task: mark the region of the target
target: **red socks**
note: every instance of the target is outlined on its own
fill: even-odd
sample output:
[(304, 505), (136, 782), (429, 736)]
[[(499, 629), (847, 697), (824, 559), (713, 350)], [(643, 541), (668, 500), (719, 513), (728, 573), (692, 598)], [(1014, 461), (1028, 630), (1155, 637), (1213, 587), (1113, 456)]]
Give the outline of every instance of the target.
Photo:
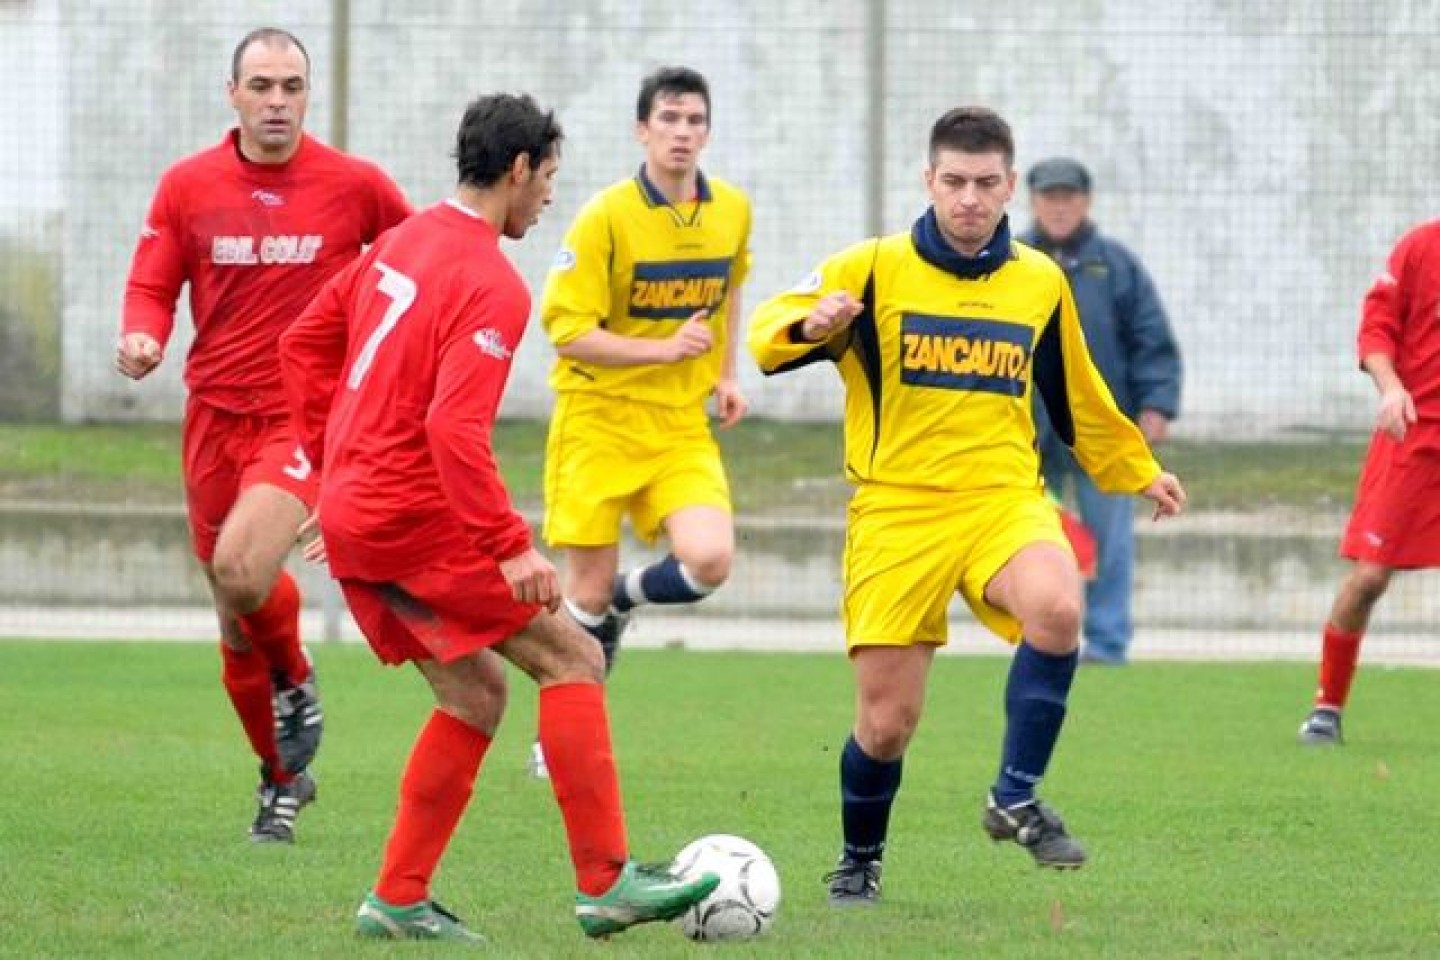
[(238, 653), (222, 643), (222, 681), (256, 756), (265, 764), (272, 779), (278, 783), (287, 783), (293, 778), (281, 768), (276, 744), (275, 723), (272, 704), (272, 686), (269, 663), (262, 654), (254, 650), (244, 653)]
[[(568, 683), (542, 688), (539, 694), (539, 735), (566, 830), (579, 889), (589, 895), (601, 895), (614, 885), (629, 851), (602, 685), (590, 683)], [(397, 814), (375, 890), (377, 896), (391, 905), (406, 906), (429, 899), (430, 880), (468, 804), (490, 737), (437, 708), (419, 735), (402, 778)]]
[(551, 777), (552, 786), (562, 813), (579, 891), (595, 897), (611, 889), (628, 856), (628, 844), (603, 686), (595, 683), (565, 683), (542, 688), (539, 692), (538, 734)]
[(281, 672), (293, 684), (298, 684), (309, 678), (310, 666), (301, 645), (299, 633), (299, 616), (301, 600), (297, 584), (289, 572), (282, 569), (268, 597), (260, 608), (238, 618), (243, 633), (252, 646), (262, 654), (272, 669)]
[(1316, 697), (1315, 705), (1341, 709), (1345, 706), (1357, 667), (1360, 647), (1363, 634), (1359, 632), (1348, 633), (1327, 622), (1323, 634), (1322, 656), (1319, 673), (1319, 687)]
[(491, 741), (489, 737), (448, 713), (436, 708), (418, 736), (403, 774), (396, 818), (386, 849), (375, 894), (391, 905), (406, 906), (429, 899), (429, 883), (441, 857), (459, 823), (472, 794), (475, 780)]

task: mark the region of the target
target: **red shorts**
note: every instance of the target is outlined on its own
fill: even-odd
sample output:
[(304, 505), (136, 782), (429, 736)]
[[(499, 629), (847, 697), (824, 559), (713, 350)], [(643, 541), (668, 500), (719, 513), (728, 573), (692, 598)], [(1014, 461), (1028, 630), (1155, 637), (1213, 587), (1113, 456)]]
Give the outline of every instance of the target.
[(543, 607), (517, 602), (494, 560), (471, 553), (465, 557), (431, 566), (412, 576), (385, 583), (346, 578), (339, 581), (351, 613), (378, 658), (387, 665), (416, 660), (449, 662), (492, 646), (518, 633), (536, 617)]
[(1406, 443), (1398, 443), (1379, 433), (1373, 437), (1359, 483), (1356, 502), (1340, 548), (1341, 557), (1374, 563), (1395, 569), (1414, 569), (1440, 566), (1440, 451), (1416, 444), (1417, 437), (1407, 436)]
[(260, 416), (232, 413), (209, 405), (192, 397), (187, 402), (184, 423), (182, 461), (188, 513), (194, 553), (204, 565), (211, 562), (221, 526), (244, 490), (262, 483), (287, 491), (311, 508), (318, 494), (318, 478), (300, 450), (288, 416)]

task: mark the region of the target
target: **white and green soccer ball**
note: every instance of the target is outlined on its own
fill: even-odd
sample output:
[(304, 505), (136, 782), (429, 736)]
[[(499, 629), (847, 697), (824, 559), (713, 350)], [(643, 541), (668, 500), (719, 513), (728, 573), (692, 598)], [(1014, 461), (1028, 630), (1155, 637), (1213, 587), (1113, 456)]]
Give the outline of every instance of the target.
[(671, 870), (684, 878), (710, 872), (719, 876), (721, 882), (711, 894), (676, 918), (675, 923), (688, 939), (704, 942), (717, 942), (746, 940), (761, 936), (771, 926), (781, 898), (780, 880), (772, 861), (756, 844), (744, 838), (727, 834), (712, 834), (694, 840), (678, 853)]

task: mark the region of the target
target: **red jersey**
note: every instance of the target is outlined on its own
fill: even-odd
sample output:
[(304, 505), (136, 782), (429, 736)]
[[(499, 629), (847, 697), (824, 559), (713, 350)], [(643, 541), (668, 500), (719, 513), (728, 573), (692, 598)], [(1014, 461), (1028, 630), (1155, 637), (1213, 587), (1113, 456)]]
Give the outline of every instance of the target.
[(475, 549), (499, 562), (517, 556), (532, 546), (527, 522), (512, 508), (491, 449), (491, 433), (512, 361), (530, 314), (530, 296), (520, 275), (499, 250), (497, 229), (456, 203), (446, 201), (417, 214), (390, 232), (332, 280), (281, 338), (280, 357), (286, 395), (302, 447), (321, 476), (319, 512), (331, 573), (336, 577), (388, 582), (412, 575), (455, 550)]
[(1440, 429), (1440, 221), (1433, 221), (1416, 228), (1401, 239), (1389, 257), (1386, 271), (1377, 279), (1365, 298), (1357, 346), (1360, 359), (1378, 352), (1391, 358), (1401, 382), (1414, 400), (1418, 418), (1417, 427), (1427, 431)]
[(277, 338), (327, 280), (384, 232), (411, 212), (398, 186), (376, 165), (350, 156), (303, 135), (297, 152), (284, 164), (257, 164), (242, 158), (235, 129), (219, 144), (176, 163), (162, 177), (135, 251), (125, 293), (122, 333), (144, 332), (166, 345), (173, 330), (175, 304), (182, 285), (188, 281), (196, 335), (186, 362), (185, 383), (192, 394), (209, 404), (238, 414), (283, 415), (285, 406), (275, 354)]

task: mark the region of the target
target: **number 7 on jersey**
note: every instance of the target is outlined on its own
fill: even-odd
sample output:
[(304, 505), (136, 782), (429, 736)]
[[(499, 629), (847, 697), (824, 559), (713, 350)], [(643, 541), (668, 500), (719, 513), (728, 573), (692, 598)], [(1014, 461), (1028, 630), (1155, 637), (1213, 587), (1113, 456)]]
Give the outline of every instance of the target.
[(348, 389), (357, 390), (373, 362), (378, 351), (385, 338), (391, 333), (416, 299), (418, 288), (413, 279), (377, 260), (374, 265), (381, 273), (376, 289), (391, 300), (380, 322), (365, 342), (352, 367), (347, 382)]

